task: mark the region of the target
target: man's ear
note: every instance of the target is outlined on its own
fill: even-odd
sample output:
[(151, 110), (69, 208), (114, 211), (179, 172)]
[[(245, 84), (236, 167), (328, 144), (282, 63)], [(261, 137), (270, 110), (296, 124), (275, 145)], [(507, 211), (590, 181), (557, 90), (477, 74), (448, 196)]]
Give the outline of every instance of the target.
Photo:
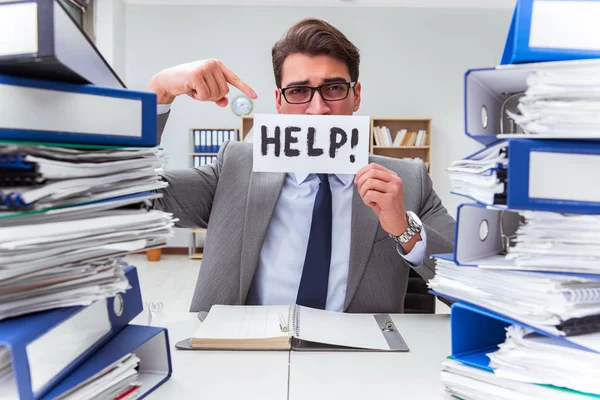
[(353, 112), (355, 112), (359, 110), (361, 99), (361, 89), (362, 87), (360, 82), (357, 82), (354, 87), (353, 89), (354, 93), (354, 99)]
[(280, 114), (282, 114), (282, 104), (281, 106), (282, 99), (282, 95), (280, 90), (279, 89), (275, 89), (276, 105), (277, 112)]

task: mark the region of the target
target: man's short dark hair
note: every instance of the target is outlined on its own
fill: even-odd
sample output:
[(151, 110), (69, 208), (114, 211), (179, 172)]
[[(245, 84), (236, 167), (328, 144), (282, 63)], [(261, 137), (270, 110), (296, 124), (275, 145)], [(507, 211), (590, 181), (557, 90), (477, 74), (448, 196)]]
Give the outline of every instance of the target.
[(323, 55), (327, 55), (343, 61), (347, 65), (352, 82), (358, 81), (360, 57), (358, 48), (348, 40), (344, 34), (332, 25), (322, 20), (313, 18), (307, 18), (298, 22), (288, 29), (281, 39), (272, 47), (272, 59), (275, 78), (277, 87), (281, 87), (282, 73), (282, 66), (287, 56), (296, 53), (300, 53), (314, 56)]

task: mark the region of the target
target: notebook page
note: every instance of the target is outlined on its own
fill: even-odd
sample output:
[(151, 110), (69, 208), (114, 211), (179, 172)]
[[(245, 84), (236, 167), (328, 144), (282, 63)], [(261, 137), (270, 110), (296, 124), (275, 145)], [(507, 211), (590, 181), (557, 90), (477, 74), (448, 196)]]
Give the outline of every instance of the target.
[(238, 339), (251, 339), (270, 338), (284, 336), (288, 336), (289, 332), (283, 332), (280, 328), (280, 321), (279, 314), (282, 314), (286, 322), (289, 321), (290, 306), (236, 306), (214, 305), (209, 312), (208, 315), (193, 336), (193, 338)]
[(382, 332), (373, 315), (369, 314), (352, 314), (320, 310), (300, 306), (297, 307), (299, 314), (298, 322), (299, 328), (296, 333), (296, 337), (303, 340), (319, 343), (341, 346), (368, 349), (389, 350), (390, 348)]

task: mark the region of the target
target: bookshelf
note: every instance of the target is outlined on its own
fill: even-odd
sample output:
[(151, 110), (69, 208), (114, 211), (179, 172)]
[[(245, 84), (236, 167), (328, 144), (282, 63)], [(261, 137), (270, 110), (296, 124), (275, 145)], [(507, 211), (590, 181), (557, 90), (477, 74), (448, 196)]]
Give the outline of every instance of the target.
[[(432, 143), (432, 139), (431, 118), (398, 118), (394, 117), (386, 118), (378, 118), (372, 117), (371, 122), (369, 148), (370, 153), (394, 158), (420, 158), (426, 165), (430, 174), (432, 170), (432, 159), (431, 155)], [(399, 131), (405, 129), (409, 132), (417, 132), (423, 129), (426, 133), (421, 145), (403, 146), (387, 146), (377, 145), (375, 141), (374, 132), (377, 126), (389, 127), (392, 143)], [(240, 140), (244, 140), (253, 125), (253, 116), (243, 116), (241, 121), (240, 134)]]
[[(239, 133), (238, 128), (222, 127), (220, 128), (191, 128), (189, 131), (190, 153), (189, 151), (190, 167), (195, 168), (210, 164), (216, 159), (220, 147), (223, 142), (230, 140), (239, 140)], [(194, 259), (203, 259), (203, 249), (196, 246), (197, 240), (197, 234), (206, 234), (206, 229), (200, 228), (189, 229), (190, 239), (188, 249), (189, 258)]]
[(249, 131), (252, 129), (253, 125), (253, 117), (251, 116), (242, 116), (241, 119), (240, 140), (243, 141), (246, 137)]
[(203, 249), (198, 250), (196, 246), (196, 234), (202, 233), (204, 234), (206, 233), (206, 229), (198, 228), (193, 228), (195, 229), (190, 229), (190, 237), (189, 254), (189, 258), (192, 259), (202, 259), (203, 257)]
[[(431, 174), (432, 157), (431, 159), (432, 139), (431, 118), (376, 118), (371, 118), (370, 141), (370, 152), (373, 154), (396, 158), (420, 158), (425, 164)], [(413, 131), (416, 135), (419, 131), (425, 131), (420, 144), (414, 145), (381, 145), (381, 141), (376, 140), (375, 135), (377, 130), (376, 127), (388, 127), (392, 142), (393, 142), (401, 131), (406, 130), (406, 135)]]

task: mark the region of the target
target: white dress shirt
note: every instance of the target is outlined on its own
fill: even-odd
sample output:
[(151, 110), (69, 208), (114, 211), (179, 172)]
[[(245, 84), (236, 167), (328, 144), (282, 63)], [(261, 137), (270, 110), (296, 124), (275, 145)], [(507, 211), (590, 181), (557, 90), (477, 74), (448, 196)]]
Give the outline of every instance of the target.
[[(262, 247), (258, 264), (248, 296), (247, 303), (261, 305), (295, 305), (307, 249), (314, 203), (320, 182), (316, 174), (294, 173), (287, 174)], [(326, 309), (341, 312), (344, 305), (348, 278), (351, 235), (351, 222), (354, 175), (340, 174), (330, 174), (329, 179), (332, 195), (332, 245)], [(399, 248), (399, 253), (411, 266), (418, 266), (422, 263), (425, 253), (426, 234), (424, 228), (421, 232), (422, 240), (416, 244), (410, 253), (402, 254)], [(170, 105), (158, 105), (158, 114), (167, 113)]]
[[(295, 304), (308, 244), (313, 208), (320, 181), (316, 174), (287, 174), (261, 250), (259, 261), (247, 300), (247, 304), (276, 305)], [(332, 244), (326, 310), (343, 311), (348, 278), (351, 237), (351, 222), (354, 175), (338, 174), (330, 174), (329, 179), (332, 195)], [(420, 266), (425, 253), (425, 232), (421, 240), (408, 255), (401, 255), (412, 265)]]

